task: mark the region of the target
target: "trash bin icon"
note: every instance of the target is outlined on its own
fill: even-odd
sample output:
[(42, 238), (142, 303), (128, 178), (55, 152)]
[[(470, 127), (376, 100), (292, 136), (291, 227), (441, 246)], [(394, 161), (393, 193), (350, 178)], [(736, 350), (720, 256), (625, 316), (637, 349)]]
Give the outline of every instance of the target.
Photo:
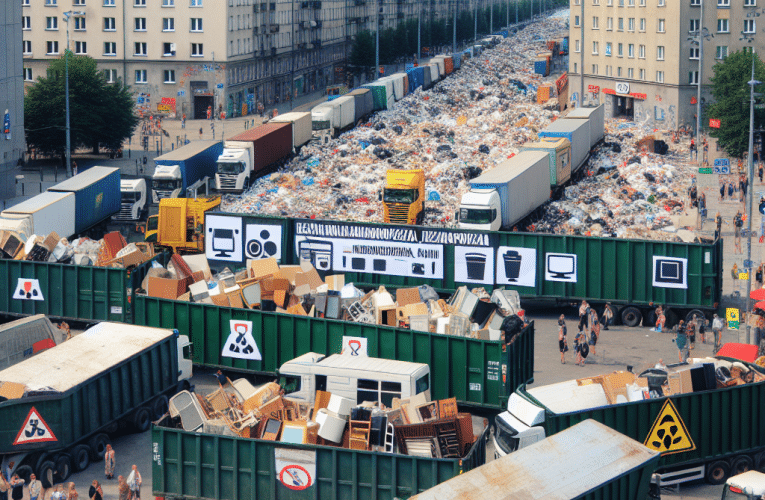
[(522, 257), (517, 251), (509, 250), (503, 255), (505, 270), (505, 275), (509, 281), (517, 281), (519, 277)]
[(465, 255), (467, 271), (467, 278), (471, 280), (483, 280), (484, 278), (486, 262), (486, 255), (479, 253), (469, 253)]

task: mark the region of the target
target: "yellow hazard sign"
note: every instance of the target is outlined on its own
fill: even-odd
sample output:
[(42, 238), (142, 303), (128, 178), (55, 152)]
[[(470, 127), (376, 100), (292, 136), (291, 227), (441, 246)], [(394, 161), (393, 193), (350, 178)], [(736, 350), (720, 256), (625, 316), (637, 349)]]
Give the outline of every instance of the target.
[(685, 425), (671, 400), (667, 399), (664, 404), (649, 433), (644, 443), (646, 447), (656, 450), (663, 454), (670, 454), (687, 451), (694, 450), (696, 447)]
[(733, 321), (739, 321), (739, 310), (736, 308), (726, 308), (726, 319), (728, 322)]
[(749, 280), (749, 274), (747, 273), (739, 273), (738, 279), (741, 280)]

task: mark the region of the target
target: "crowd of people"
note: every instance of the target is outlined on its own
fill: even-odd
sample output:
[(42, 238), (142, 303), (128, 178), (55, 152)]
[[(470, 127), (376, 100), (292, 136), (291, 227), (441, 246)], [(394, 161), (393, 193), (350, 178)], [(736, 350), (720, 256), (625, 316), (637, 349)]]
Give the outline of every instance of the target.
[[(597, 311), (584, 300), (583, 300), (579, 308), (579, 314), (578, 331), (574, 338), (574, 350), (576, 358), (576, 364), (579, 366), (584, 366), (587, 358), (591, 352), (596, 355), (595, 347), (599, 339), (601, 327), (606, 331), (612, 322), (614, 317), (614, 310), (609, 301), (605, 306), (603, 314), (599, 317)], [(565, 315), (561, 314), (558, 320), (559, 330), (558, 340), (561, 359), (561, 363), (565, 364), (565, 354), (569, 349), (567, 338), (567, 327), (565, 321)]]

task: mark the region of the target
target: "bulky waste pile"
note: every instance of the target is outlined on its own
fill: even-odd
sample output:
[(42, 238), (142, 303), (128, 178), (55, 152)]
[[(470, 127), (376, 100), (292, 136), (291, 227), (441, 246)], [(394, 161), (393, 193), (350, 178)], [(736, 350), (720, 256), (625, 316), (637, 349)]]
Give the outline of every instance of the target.
[(344, 275), (333, 275), (322, 278), (310, 262), (304, 262), (300, 265), (279, 265), (274, 258), (248, 260), (246, 268), (235, 273), (226, 268), (214, 275), (211, 271), (204, 254), (183, 256), (173, 255), (166, 269), (155, 262), (145, 277), (139, 292), (154, 297), (314, 317), (406, 328), (422, 331), (510, 343), (514, 337), (524, 327), (523, 313), (517, 291), (497, 289), (490, 296), (482, 287), (471, 290), (461, 286), (449, 299), (442, 299), (433, 288), (427, 285), (398, 289), (392, 294), (382, 286), (372, 291), (364, 291), (345, 281)]
[(455, 398), (432, 401), (427, 400), (424, 393), (405, 399), (394, 398), (390, 408), (374, 401), (357, 404), (354, 400), (324, 391), (316, 391), (313, 402), (285, 397), (282, 387), (274, 382), (255, 388), (245, 378), (232, 381), (226, 379), (226, 383), (206, 396), (186, 391), (179, 393), (170, 400), (169, 413), (158, 424), (162, 426), (200, 432), (297, 444), (315, 444), (359, 450), (375, 451), (433, 458), (461, 458), (466, 457), (488, 423), (486, 419), (459, 412)]

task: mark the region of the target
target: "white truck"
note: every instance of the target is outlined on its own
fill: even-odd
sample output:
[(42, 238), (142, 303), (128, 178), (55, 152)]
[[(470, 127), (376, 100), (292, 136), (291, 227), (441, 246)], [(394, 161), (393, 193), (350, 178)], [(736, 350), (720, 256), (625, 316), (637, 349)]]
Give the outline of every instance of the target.
[(217, 170), (215, 174), (216, 190), (223, 192), (241, 192), (249, 189), (252, 178), (265, 173), (279, 161), (287, 159), (293, 150), (293, 122), (285, 123), (267, 123), (244, 132), (227, 140), (223, 144), (223, 150), (217, 160)]
[(148, 211), (147, 181), (141, 177), (136, 179), (120, 179), (121, 204), (119, 213), (113, 216), (113, 219), (123, 221), (135, 221), (143, 219)]
[(352, 96), (343, 96), (319, 105), (315, 107), (311, 110), (312, 120), (312, 128), (315, 136), (319, 137), (322, 142), (326, 142), (331, 138), (335, 137), (338, 133), (354, 125), (355, 121), (355, 98)]
[(311, 112), (289, 112), (272, 118), (268, 123), (288, 123), (292, 124), (292, 139), (293, 152), (296, 152), (298, 149), (311, 140), (312, 136), (312, 121)]
[(222, 141), (206, 140), (204, 141), (194, 141), (184, 146), (155, 158), (155, 169), (152, 179), (152, 198), (154, 203), (159, 203), (160, 199), (167, 198), (192, 197), (203, 186), (207, 195), (207, 187), (210, 180), (215, 175), (216, 167), (216, 161), (223, 149)]

